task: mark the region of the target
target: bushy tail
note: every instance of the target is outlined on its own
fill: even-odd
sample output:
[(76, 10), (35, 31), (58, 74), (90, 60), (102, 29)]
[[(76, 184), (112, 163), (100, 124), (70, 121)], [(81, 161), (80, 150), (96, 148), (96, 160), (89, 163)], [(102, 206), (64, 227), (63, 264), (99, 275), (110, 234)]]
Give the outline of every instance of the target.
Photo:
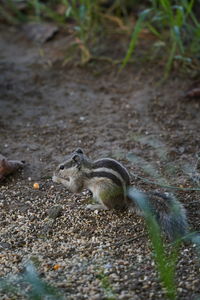
[(152, 215), (156, 220), (162, 231), (164, 231), (169, 240), (173, 240), (184, 237), (188, 232), (188, 224), (185, 210), (183, 206), (173, 195), (166, 193), (153, 192), (147, 193), (142, 192), (130, 187), (127, 192), (128, 199), (131, 199), (135, 206), (141, 211), (143, 215)]

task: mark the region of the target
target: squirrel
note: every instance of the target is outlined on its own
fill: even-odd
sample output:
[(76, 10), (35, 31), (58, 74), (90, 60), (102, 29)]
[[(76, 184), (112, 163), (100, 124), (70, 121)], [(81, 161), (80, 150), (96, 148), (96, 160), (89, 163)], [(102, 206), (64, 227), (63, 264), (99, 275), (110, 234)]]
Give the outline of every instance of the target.
[[(82, 149), (78, 148), (69, 155), (68, 159), (59, 165), (55, 171), (52, 179), (54, 182), (63, 184), (72, 193), (80, 192), (84, 189), (88, 189), (92, 193), (95, 204), (90, 204), (85, 207), (94, 210), (109, 209), (123, 210), (129, 208), (134, 209), (142, 215), (142, 211), (134, 197), (128, 192), (130, 185), (130, 176), (126, 168), (122, 164), (115, 160), (110, 158), (104, 158), (93, 161), (88, 158), (84, 153)], [(151, 212), (154, 215), (161, 228), (165, 233), (169, 240), (173, 240), (186, 234), (188, 226), (186, 214), (184, 207), (177, 199), (167, 193), (160, 193), (156, 191), (152, 192), (141, 193), (149, 200)]]

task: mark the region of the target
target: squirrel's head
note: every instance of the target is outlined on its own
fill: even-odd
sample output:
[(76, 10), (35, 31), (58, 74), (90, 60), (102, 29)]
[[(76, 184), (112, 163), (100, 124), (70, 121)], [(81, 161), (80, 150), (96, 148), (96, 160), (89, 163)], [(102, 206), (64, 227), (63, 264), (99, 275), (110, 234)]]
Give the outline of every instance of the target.
[(79, 149), (74, 150), (67, 158), (65, 161), (58, 166), (55, 172), (55, 175), (61, 177), (61, 178), (65, 178), (73, 176), (76, 176), (81, 173), (81, 171), (87, 164), (88, 160), (83, 151), (81, 148), (77, 148)]
[(69, 158), (63, 163), (59, 165), (59, 169), (62, 170), (75, 167), (76, 168), (79, 170), (81, 169), (81, 166), (84, 161), (84, 153), (82, 149), (80, 148), (77, 149), (70, 154)]
[(54, 182), (58, 183), (62, 183), (65, 186), (71, 191), (73, 192), (77, 192), (81, 190), (83, 186), (83, 178), (84, 178), (83, 174), (88, 160), (81, 148), (78, 148), (65, 158), (67, 159), (57, 167), (52, 178)]

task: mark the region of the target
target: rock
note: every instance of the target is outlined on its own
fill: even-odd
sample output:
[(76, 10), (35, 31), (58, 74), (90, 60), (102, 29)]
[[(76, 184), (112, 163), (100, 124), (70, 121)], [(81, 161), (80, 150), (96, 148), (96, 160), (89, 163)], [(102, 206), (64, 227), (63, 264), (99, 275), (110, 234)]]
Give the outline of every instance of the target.
[(55, 219), (60, 216), (62, 211), (62, 207), (60, 206), (55, 206), (51, 207), (48, 211), (48, 217), (52, 219)]
[(23, 29), (24, 29), (25, 34), (30, 40), (41, 43), (44, 43), (49, 40), (53, 38), (53, 37), (58, 31), (58, 27), (55, 25), (48, 23), (33, 23), (35, 22), (24, 25)]
[(6, 249), (10, 249), (11, 247), (12, 246), (8, 243), (6, 242), (1, 242), (0, 244), (0, 248)]

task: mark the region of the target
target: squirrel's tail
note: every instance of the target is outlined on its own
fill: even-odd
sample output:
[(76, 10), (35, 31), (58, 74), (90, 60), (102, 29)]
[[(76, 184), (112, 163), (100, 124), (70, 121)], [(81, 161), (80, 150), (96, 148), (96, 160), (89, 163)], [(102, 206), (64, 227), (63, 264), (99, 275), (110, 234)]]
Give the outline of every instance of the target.
[(166, 234), (169, 239), (172, 240), (186, 236), (188, 233), (188, 224), (186, 214), (186, 212), (182, 204), (172, 195), (168, 193), (164, 193), (154, 192), (150, 194), (149, 199), (153, 209), (153, 213), (154, 213), (158, 222), (163, 230)]
[(156, 192), (145, 193), (129, 188), (127, 194), (128, 198), (131, 199), (135, 206), (145, 215), (145, 212), (149, 213), (155, 217), (157, 222), (161, 228), (162, 231), (164, 231), (169, 240), (173, 240), (184, 237), (188, 234), (188, 224), (185, 210), (182, 204), (172, 195), (168, 193), (164, 193)]

